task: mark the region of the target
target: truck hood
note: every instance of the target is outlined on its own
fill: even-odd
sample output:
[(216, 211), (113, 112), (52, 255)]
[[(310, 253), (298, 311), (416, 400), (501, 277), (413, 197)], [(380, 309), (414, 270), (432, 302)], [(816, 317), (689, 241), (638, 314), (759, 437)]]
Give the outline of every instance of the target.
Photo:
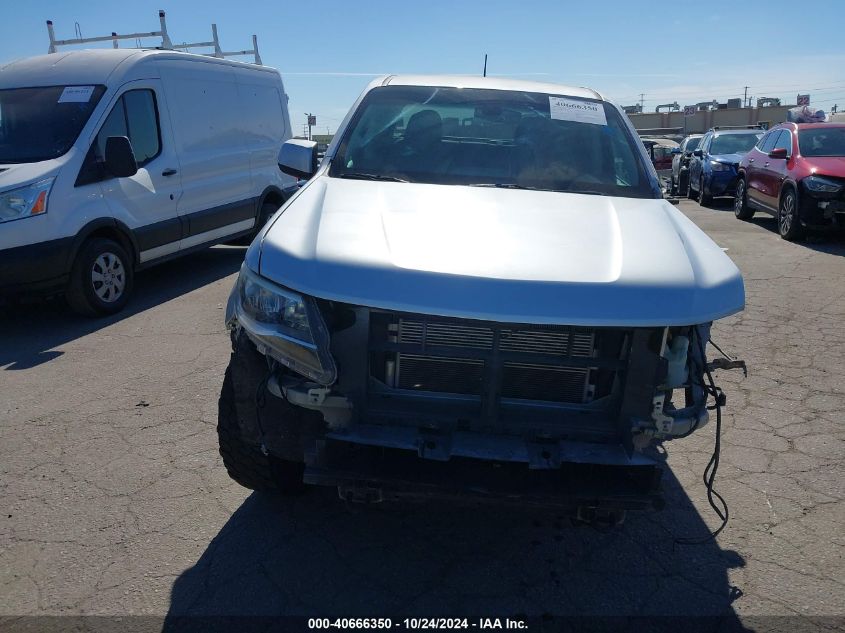
[(248, 253), (247, 262), (259, 274), (281, 285), (319, 298), (392, 310), (506, 322), (622, 326), (687, 325), (710, 321), (741, 310), (745, 304), (741, 274), (724, 252), (678, 210), (664, 200), (617, 198), (567, 193), (348, 180), (318, 176), (293, 197), (260, 237), (260, 254)]

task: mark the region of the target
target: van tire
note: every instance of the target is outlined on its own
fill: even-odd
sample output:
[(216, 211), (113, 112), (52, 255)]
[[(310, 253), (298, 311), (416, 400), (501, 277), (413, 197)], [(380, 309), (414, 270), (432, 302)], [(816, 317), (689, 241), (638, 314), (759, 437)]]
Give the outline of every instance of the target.
[[(134, 279), (133, 261), (124, 248), (118, 243), (110, 239), (97, 237), (86, 240), (79, 249), (71, 269), (70, 277), (66, 291), (66, 300), (71, 309), (76, 313), (87, 316), (102, 316), (116, 313), (124, 308), (132, 292)], [(108, 274), (108, 279), (105, 283), (94, 281), (94, 275)]]
[(281, 205), (278, 205), (272, 202), (264, 202), (261, 207), (256, 226), (255, 234), (257, 235), (263, 228), (275, 212), (279, 209)]
[(263, 492), (281, 493), (290, 495), (301, 493), (305, 488), (303, 481), (304, 464), (280, 459), (262, 450), (262, 446), (257, 446), (243, 440), (238, 418), (231, 364), (226, 370), (218, 404), (218, 423), (217, 428), (220, 454), (228, 474), (235, 482), (248, 489)]

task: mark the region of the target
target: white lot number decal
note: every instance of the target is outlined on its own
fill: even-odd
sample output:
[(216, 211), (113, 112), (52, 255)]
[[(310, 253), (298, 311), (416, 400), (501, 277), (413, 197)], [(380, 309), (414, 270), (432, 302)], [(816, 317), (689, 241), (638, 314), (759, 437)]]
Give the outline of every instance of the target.
[(70, 86), (65, 87), (57, 103), (87, 103), (90, 99), (94, 90), (94, 86)]
[(550, 115), (552, 119), (589, 123), (601, 125), (607, 125), (605, 113), (602, 103), (574, 100), (549, 96), (550, 108)]

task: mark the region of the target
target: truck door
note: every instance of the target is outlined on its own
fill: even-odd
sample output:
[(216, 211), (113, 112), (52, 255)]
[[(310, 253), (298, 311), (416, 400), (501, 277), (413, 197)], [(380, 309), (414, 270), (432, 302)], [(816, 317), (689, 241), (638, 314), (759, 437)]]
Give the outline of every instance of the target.
[(110, 136), (126, 136), (130, 140), (139, 170), (132, 177), (116, 178), (104, 173), (101, 185), (104, 197), (114, 217), (127, 225), (133, 232), (139, 248), (139, 262), (143, 263), (178, 251), (183, 231), (177, 208), (181, 190), (178, 158), (175, 152), (163, 91), (158, 80), (141, 80), (125, 85), (115, 100), (91, 147), (99, 159), (103, 160), (106, 140)]

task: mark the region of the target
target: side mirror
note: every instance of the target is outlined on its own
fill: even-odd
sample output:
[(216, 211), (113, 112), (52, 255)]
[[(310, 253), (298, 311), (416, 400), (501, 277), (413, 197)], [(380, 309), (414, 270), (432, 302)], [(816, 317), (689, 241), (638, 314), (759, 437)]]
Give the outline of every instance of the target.
[(703, 152), (701, 149), (697, 149), (693, 151), (693, 155), (700, 158), (703, 157)]
[(131, 144), (128, 138), (124, 136), (113, 136), (106, 139), (104, 162), (107, 171), (116, 177), (129, 177), (135, 175), (138, 170), (137, 164)]
[(682, 153), (680, 149), (681, 148), (672, 148), (670, 153), (673, 155), (681, 154)]
[(775, 159), (788, 159), (788, 152), (786, 148), (775, 148), (768, 153), (768, 157)]
[(278, 158), (278, 165), (282, 172), (300, 179), (309, 179), (317, 170), (318, 165), (317, 148), (317, 143), (312, 141), (293, 139), (285, 142), (281, 147)]

